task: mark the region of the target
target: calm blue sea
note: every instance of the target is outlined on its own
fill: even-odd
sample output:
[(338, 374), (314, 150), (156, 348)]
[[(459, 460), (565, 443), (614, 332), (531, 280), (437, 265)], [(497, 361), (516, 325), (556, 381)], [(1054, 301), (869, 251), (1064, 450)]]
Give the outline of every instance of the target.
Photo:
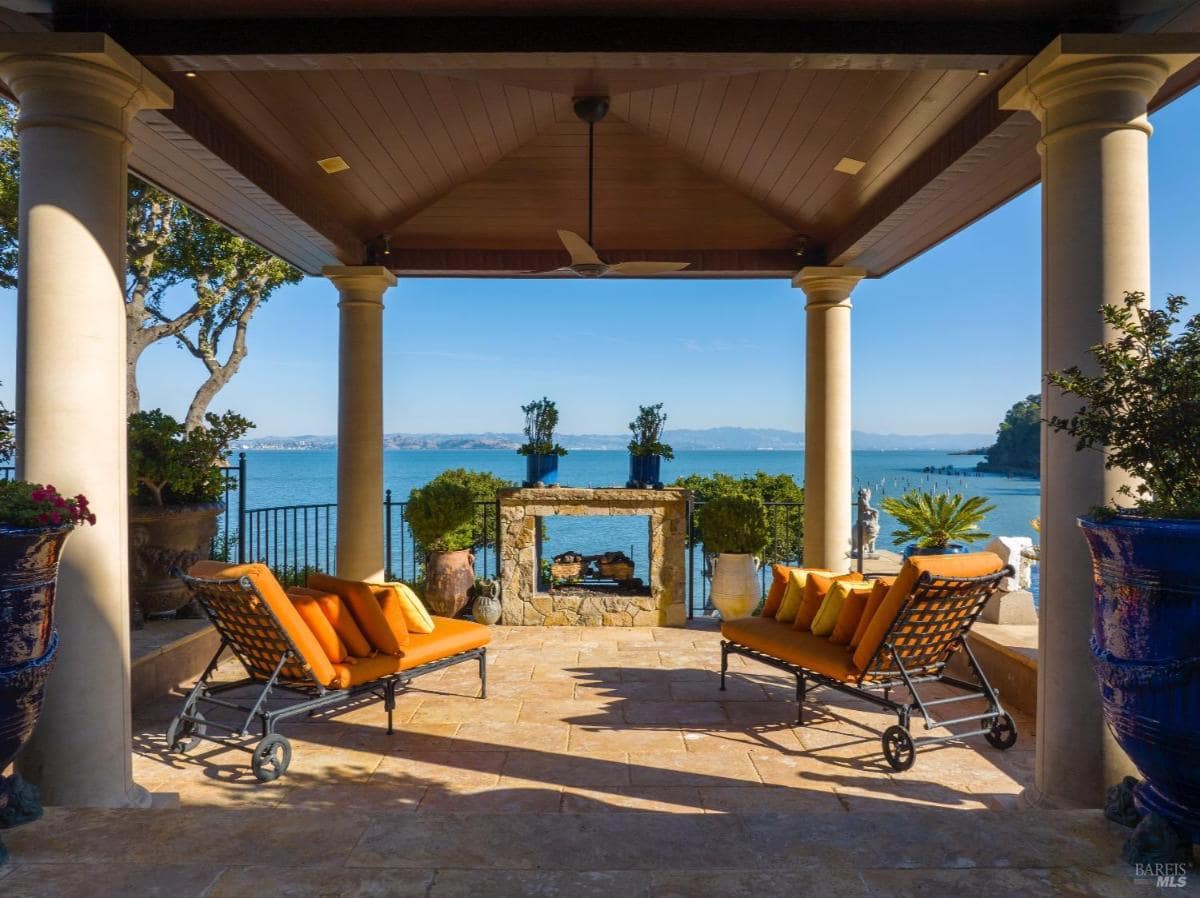
[[(972, 468), (982, 458), (931, 451), (855, 451), (853, 457), (855, 487), (870, 487), (876, 508), (883, 497), (900, 494), (910, 487), (987, 495), (996, 506), (982, 527), (992, 534), (1036, 537), (1029, 522), (1038, 514), (1039, 484), (1038, 480), (977, 473)], [(247, 508), (255, 508), (336, 501), (336, 454), (332, 451), (248, 451)], [(489, 471), (518, 483), (524, 476), (524, 458), (511, 451), (422, 451), (398, 450), (385, 453), (385, 484), (398, 502), (443, 470), (459, 467)], [(630, 554), (639, 573), (646, 572), (646, 527), (643, 518), (596, 517), (592, 518), (557, 518), (547, 522), (545, 551), (547, 558), (569, 549), (589, 554), (620, 549)], [(734, 476), (751, 475), (759, 470), (772, 474), (789, 473), (803, 480), (803, 452), (771, 451), (680, 451), (674, 460), (663, 463), (664, 483), (689, 474), (723, 472)], [(574, 450), (560, 461), (561, 484), (592, 487), (625, 485), (629, 458), (624, 451)], [(895, 549), (890, 538), (897, 524), (887, 514), (881, 514), (880, 548)], [(954, 469), (956, 473), (924, 473), (925, 468)]]

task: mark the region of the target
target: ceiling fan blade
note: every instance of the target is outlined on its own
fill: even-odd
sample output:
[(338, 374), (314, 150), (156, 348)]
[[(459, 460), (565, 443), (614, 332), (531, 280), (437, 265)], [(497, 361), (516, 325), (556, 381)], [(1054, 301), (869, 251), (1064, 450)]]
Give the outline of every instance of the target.
[(608, 273), (629, 276), (644, 276), (669, 273), (679, 271), (689, 267), (690, 263), (682, 262), (634, 261), (628, 261), (613, 264), (609, 266)]
[(571, 264), (598, 265), (602, 263), (594, 249), (576, 233), (566, 230), (558, 229), (556, 233), (564, 245), (571, 257)]
[(532, 270), (519, 272), (515, 273), (522, 276), (542, 276), (553, 275), (563, 273), (574, 273), (573, 269), (567, 266), (546, 270)]

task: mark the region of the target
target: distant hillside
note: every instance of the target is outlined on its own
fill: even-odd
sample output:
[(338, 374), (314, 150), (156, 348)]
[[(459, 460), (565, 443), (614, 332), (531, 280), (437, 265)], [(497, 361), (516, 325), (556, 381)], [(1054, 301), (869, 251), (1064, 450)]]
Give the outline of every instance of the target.
[[(723, 450), (730, 451), (793, 451), (804, 449), (804, 433), (776, 429), (758, 428), (718, 427), (706, 429), (683, 429), (668, 431), (663, 439), (675, 449), (685, 451)], [(520, 433), (426, 434), (395, 433), (384, 435), (384, 446), (388, 449), (451, 451), (480, 450), (514, 450), (524, 441)], [(960, 451), (986, 444), (990, 437), (984, 434), (941, 434), (917, 435), (879, 434), (856, 431), (852, 435), (854, 448), (864, 450), (933, 450)], [(336, 438), (328, 435), (268, 436), (239, 441), (237, 448), (263, 450), (328, 450), (336, 448)], [(629, 435), (563, 434), (558, 437), (560, 443), (568, 449), (587, 450), (623, 450), (627, 446)]]

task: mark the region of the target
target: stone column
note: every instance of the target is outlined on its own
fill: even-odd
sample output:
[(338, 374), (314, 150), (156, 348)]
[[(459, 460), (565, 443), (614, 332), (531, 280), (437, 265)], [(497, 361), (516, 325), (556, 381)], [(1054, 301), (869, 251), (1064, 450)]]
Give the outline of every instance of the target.
[(98, 517), (97, 526), (80, 528), (68, 540), (61, 564), (54, 618), (62, 642), (36, 734), (18, 760), (19, 773), (40, 787), (47, 804), (112, 807), (149, 804), (149, 794), (132, 782), (126, 448), (126, 343), (123, 301), (126, 220), (128, 127), (138, 109), (169, 107), (172, 92), (106, 36), (96, 34), (13, 34), (0, 37), (0, 75), (21, 106), (18, 122), (20, 157), (17, 401), (19, 478), (55, 485), (63, 494), (85, 493)]
[(805, 267), (793, 278), (793, 285), (803, 290), (806, 297), (806, 395), (805, 418), (805, 506), (804, 565), (841, 571), (848, 569), (848, 554), (851, 525), (852, 485), (851, 458), (851, 355), (850, 346), (851, 290), (866, 274), (864, 269), (845, 267)]
[(337, 481), (337, 572), (340, 577), (358, 580), (380, 580), (384, 577), (383, 486), (383, 373), (382, 332), (383, 294), (397, 282), (389, 269), (379, 266), (328, 267), (323, 272), (339, 291), (339, 387)]
[[(1177, 55), (1182, 37), (1196, 44), (1192, 35), (1063, 35), (1042, 52), (1000, 92), (1002, 108), (1030, 110), (1042, 124), (1043, 246), (1042, 372), (1058, 371), (1073, 365), (1094, 371), (1088, 348), (1113, 337), (1098, 311), (1102, 304), (1119, 302), (1126, 291), (1150, 292), (1147, 105), (1169, 74), (1193, 56)], [(1127, 475), (1105, 469), (1100, 453), (1076, 452), (1071, 438), (1043, 428), (1041, 462), (1041, 535), (1036, 800), (1054, 804), (1099, 807), (1106, 788), (1133, 770), (1104, 724), (1088, 643), (1093, 617), (1092, 575), (1088, 551), (1075, 521), (1092, 507), (1113, 501)], [(1068, 416), (1078, 409), (1079, 402), (1043, 386), (1043, 414)]]

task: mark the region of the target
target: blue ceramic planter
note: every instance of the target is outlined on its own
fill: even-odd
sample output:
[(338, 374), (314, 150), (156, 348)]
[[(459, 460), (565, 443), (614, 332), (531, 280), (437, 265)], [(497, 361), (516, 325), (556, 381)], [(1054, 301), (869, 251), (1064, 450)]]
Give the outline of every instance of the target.
[(626, 487), (633, 488), (658, 488), (662, 486), (661, 479), (661, 457), (654, 455), (635, 455), (631, 453), (629, 457), (629, 480)]
[(1134, 801), (1141, 813), (1158, 812), (1193, 841), (1200, 841), (1200, 671), (1200, 521), (1167, 520), (1122, 516), (1106, 521), (1079, 519), (1093, 559), (1095, 614), (1091, 648), (1094, 666), (1100, 685), (1105, 718), (1116, 739), (1145, 778), (1135, 789)]
[(957, 544), (952, 544), (944, 548), (919, 548), (916, 543), (911, 543), (905, 546), (902, 557), (905, 559), (915, 556), (961, 554), (969, 552), (968, 547)]
[(559, 456), (555, 454), (531, 454), (526, 457), (526, 478), (523, 486), (532, 487), (536, 485), (548, 486), (557, 485), (558, 481), (558, 464)]
[[(53, 626), (53, 609), (60, 551), (71, 529), (70, 525), (54, 528), (32, 529), (13, 529), (0, 526), (0, 772), (9, 765), (32, 734), (41, 710), (45, 684), (56, 659), (58, 638)], [(7, 778), (0, 776), (0, 829), (28, 822), (42, 815), (35, 791), (15, 775)], [(0, 844), (0, 864), (7, 858), (4, 848)]]

